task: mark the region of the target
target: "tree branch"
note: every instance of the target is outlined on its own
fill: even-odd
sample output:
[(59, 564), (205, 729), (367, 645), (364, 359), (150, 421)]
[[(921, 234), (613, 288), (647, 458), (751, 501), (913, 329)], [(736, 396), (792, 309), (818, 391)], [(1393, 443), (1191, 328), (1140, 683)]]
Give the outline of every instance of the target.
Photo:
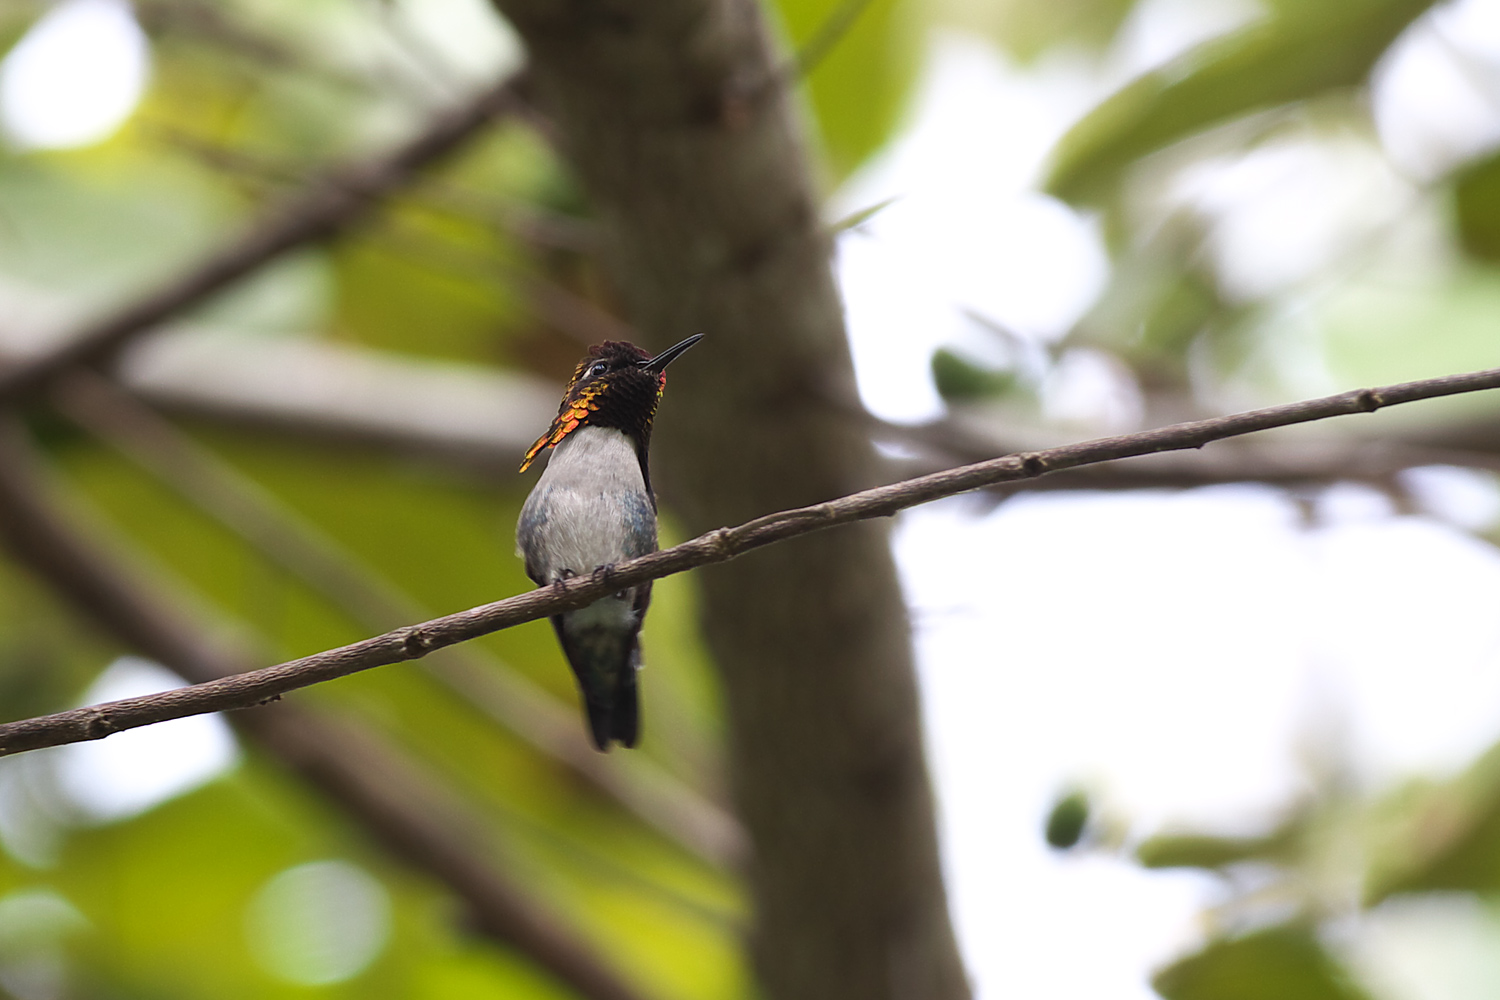
[[(468, 476), (511, 479), (516, 456), (555, 413), (558, 386), (546, 379), (496, 368), (447, 362), (311, 338), (245, 339), (212, 328), (174, 329), (131, 357), (119, 374), (120, 384), (158, 410), (340, 446), (354, 445), (392, 452)], [(1225, 483), (1258, 482), (1294, 488), (1351, 480), (1389, 491), (1401, 471), (1421, 465), (1453, 465), (1500, 471), (1500, 423), (1471, 418), (1370, 441), (1354, 435), (1259, 442), (1252, 447), (1219, 451), (1212, 459), (1165, 455), (1136, 462), (1099, 465), (1005, 486), (1002, 496), (1024, 491), (1178, 489)], [(861, 421), (876, 440), (916, 448), (921, 457), (886, 461), (884, 478), (908, 478), (1014, 451), (1046, 446), (1049, 442), (1000, 432), (957, 415), (918, 425), (893, 424), (830, 398), (840, 415)], [(0, 362), (20, 355), (19, 341), (0, 328)]]
[[(60, 380), (52, 398), (64, 414), (172, 489), (271, 561), (308, 583), (365, 628), (386, 629), (428, 616), (427, 609), (263, 489), (101, 375), (79, 370)], [(465, 646), (423, 662), (427, 672), (456, 695), (465, 706), (476, 709), (682, 847), (717, 866), (728, 867), (742, 860), (748, 847), (744, 833), (732, 816), (643, 755), (600, 755), (589, 746), (578, 724), (578, 711), (477, 646)]]
[[(467, 906), (475, 929), (503, 946), (515, 948), (589, 1000), (643, 1000), (642, 995), (615, 974), (594, 950), (522, 888), (511, 881), (493, 859), (484, 822), (444, 782), (369, 729), (302, 706), (282, 705), (234, 718), (236, 728), (347, 811), (375, 839), (395, 855), (442, 882)], [(244, 670), (249, 658), (243, 651), (213, 643), (141, 580), (125, 572), (55, 513), (33, 468), (33, 457), (13, 423), (0, 425), (0, 537), (21, 563), (103, 630), (187, 679), (213, 684), (213, 678)]]
[[(1294, 489), (1322, 486), (1338, 482), (1360, 482), (1394, 494), (1402, 493), (1400, 473), (1421, 466), (1446, 465), (1500, 471), (1500, 455), (1471, 447), (1472, 441), (1444, 444), (1450, 436), (1445, 430), (1424, 437), (1367, 439), (1352, 436), (1245, 443), (1241, 446), (1218, 449), (1211, 455), (1160, 454), (1130, 461), (1078, 467), (1039, 479), (992, 488), (990, 492), (1000, 499), (1022, 492), (1095, 490), (1104, 491), (1183, 489), (1225, 484), (1254, 482)], [(876, 439), (908, 446), (923, 452), (921, 457), (895, 460), (890, 464), (906, 478), (927, 474), (955, 465), (985, 460), (990, 455), (1025, 449), (1013, 438), (966, 426), (949, 418), (912, 426), (888, 423), (869, 416)], [(1491, 438), (1497, 433), (1495, 424), (1485, 425)]]
[(427, 130), (382, 159), (334, 168), (299, 193), (269, 210), (236, 240), (209, 256), (203, 263), (111, 315), (83, 325), (50, 352), (0, 370), (0, 406), (11, 404), (69, 368), (106, 361), (131, 339), (169, 319), (207, 301), (213, 295), (287, 251), (330, 237), (347, 227), (375, 203), (407, 184), (419, 170), (456, 150), (501, 113), (516, 106), (514, 82), (507, 80), (486, 90), (460, 108), (439, 117)]
[(604, 596), (655, 579), (734, 558), (759, 547), (831, 527), (892, 515), (906, 508), (1001, 483), (1030, 479), (1061, 470), (1168, 451), (1195, 449), (1212, 442), (1264, 430), (1375, 410), (1412, 401), (1500, 388), (1500, 368), (1340, 393), (1340, 394), (1054, 448), (1010, 455), (860, 492), (823, 503), (769, 514), (734, 527), (714, 530), (682, 544), (530, 592), (274, 666), (187, 687), (0, 725), (0, 755), (99, 738), (132, 728), (202, 713), (250, 708), (297, 689), (383, 665), (415, 659), (460, 642), (589, 604)]
[(376, 350), (314, 338), (242, 338), (206, 329), (173, 329), (131, 352), (119, 373), (122, 384), (157, 407), (185, 414), (342, 445), (358, 443), (486, 474), (514, 476), (515, 459), (556, 412), (558, 385), (521, 373)]

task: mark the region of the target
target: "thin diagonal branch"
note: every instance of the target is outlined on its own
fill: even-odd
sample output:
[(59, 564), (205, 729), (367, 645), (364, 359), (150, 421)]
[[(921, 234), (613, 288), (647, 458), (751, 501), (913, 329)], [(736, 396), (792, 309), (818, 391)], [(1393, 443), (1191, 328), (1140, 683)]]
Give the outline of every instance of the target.
[(1062, 470), (1162, 452), (1195, 449), (1212, 442), (1264, 430), (1375, 410), (1412, 401), (1500, 388), (1500, 369), (1490, 369), (1355, 391), (1044, 450), (1019, 453), (863, 491), (815, 505), (768, 514), (735, 527), (717, 529), (674, 547), (516, 596), (271, 667), (184, 688), (0, 725), (0, 755), (104, 737), (119, 731), (196, 714), (253, 707), (297, 689), (378, 666), (420, 658), (437, 649), (589, 604), (625, 588), (694, 568), (727, 561), (757, 548), (823, 529), (891, 515), (910, 507), (1005, 482), (1025, 480)]
[[(240, 731), (350, 814), (371, 836), (398, 857), (442, 882), (467, 906), (475, 930), (503, 946), (514, 947), (588, 1000), (643, 1000), (643, 996), (617, 976), (594, 950), (508, 876), (491, 858), (484, 823), (443, 782), (369, 729), (301, 706), (281, 704), (264, 711), (239, 715), (232, 720)], [(34, 458), (13, 423), (0, 425), (0, 538), (20, 562), (97, 626), (182, 676), (201, 683), (246, 669), (249, 659), (245, 652), (213, 643), (142, 580), (119, 567), (55, 511), (33, 466)]]
[(782, 75), (790, 81), (796, 81), (811, 75), (849, 33), (860, 18), (872, 4), (874, 0), (843, 0), (840, 4), (830, 13), (781, 71)]
[(0, 405), (10, 404), (70, 368), (108, 360), (131, 339), (198, 305), (287, 251), (325, 239), (350, 226), (375, 204), (410, 182), (422, 168), (450, 154), (484, 129), (498, 114), (516, 107), (515, 83), (507, 80), (488, 89), (463, 106), (438, 118), (427, 130), (383, 158), (333, 169), (287, 200), (273, 207), (235, 240), (211, 254), (201, 264), (132, 303), (73, 332), (50, 352), (0, 370)]
[[(1346, 438), (1306, 441), (1243, 442), (1241, 446), (1218, 449), (1211, 455), (1162, 454), (1131, 461), (1079, 467), (1036, 480), (1005, 484), (989, 491), (998, 501), (1021, 492), (1100, 490), (1105, 491), (1180, 489), (1253, 482), (1296, 489), (1331, 485), (1337, 482), (1359, 482), (1392, 494), (1401, 492), (1400, 474), (1419, 466), (1447, 465), (1500, 471), (1500, 456), (1478, 449), (1478, 442), (1445, 443), (1452, 435), (1447, 429), (1431, 438)], [(859, 412), (871, 425), (876, 438), (915, 448), (923, 454), (921, 458), (893, 460), (890, 466), (908, 478), (1023, 448), (1019, 441), (947, 418), (922, 425), (898, 425)], [(1492, 439), (1496, 433), (1493, 421), (1483, 426)]]
[[(429, 615), (426, 609), (263, 489), (102, 376), (79, 370), (60, 380), (52, 397), (63, 413), (178, 493), (274, 563), (299, 577), (368, 629), (388, 629)], [(600, 755), (588, 745), (577, 722), (578, 713), (499, 660), (470, 645), (424, 661), (428, 673), (471, 705), (686, 849), (718, 866), (729, 866), (745, 856), (745, 835), (731, 815), (641, 755)]]

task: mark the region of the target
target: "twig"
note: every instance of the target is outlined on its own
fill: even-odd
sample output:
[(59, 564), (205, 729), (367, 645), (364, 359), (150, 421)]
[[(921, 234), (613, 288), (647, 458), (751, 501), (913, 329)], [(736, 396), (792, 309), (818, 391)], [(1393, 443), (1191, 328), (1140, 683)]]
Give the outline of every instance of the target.
[[(121, 381), (130, 392), (158, 410), (345, 447), (352, 445), (390, 452), (467, 477), (511, 480), (516, 452), (525, 448), (556, 409), (556, 383), (506, 370), (449, 364), (320, 340), (280, 339), (271, 347), (211, 335), (213, 348), (197, 338), (153, 346), (153, 353), (121, 371)], [(991, 492), (1186, 488), (1217, 483), (1262, 481), (1294, 488), (1343, 481), (1389, 483), (1393, 475), (1415, 466), (1445, 464), (1500, 471), (1500, 421), (1478, 414), (1463, 422), (1446, 421), (1428, 428), (1410, 428), (1373, 440), (1357, 435), (1329, 434), (1310, 439), (1270, 439), (1240, 448), (1216, 450), (1214, 458), (1172, 455), (1088, 467), (1037, 480), (1011, 483)], [(1032, 450), (1062, 443), (1052, 427), (1014, 428), (1004, 434), (974, 420), (951, 416), (926, 424), (898, 425), (873, 417), (857, 405), (829, 394), (822, 397), (831, 418), (859, 421), (876, 440), (900, 444), (918, 454), (912, 459), (888, 459), (885, 480), (905, 479), (1015, 451)], [(285, 370), (297, 371), (300, 378), (289, 382), (279, 376)], [(10, 352), (0, 330), (0, 362)]]
[(622, 589), (701, 566), (728, 561), (751, 550), (822, 529), (892, 515), (906, 508), (1005, 482), (1029, 479), (1065, 469), (1173, 450), (1196, 449), (1216, 440), (1343, 415), (1372, 412), (1391, 405), (1500, 387), (1500, 368), (1340, 393), (1341, 394), (1049, 449), (1010, 455), (864, 491), (819, 504), (773, 513), (731, 528), (719, 528), (674, 547), (506, 599), (267, 668), (188, 687), (0, 725), (0, 755), (104, 737), (123, 730), (197, 714), (254, 707), (294, 690), (378, 666), (415, 659), (447, 646), (588, 604)]
[[(315, 527), (102, 376), (80, 370), (61, 380), (53, 397), (63, 413), (167, 485), (276, 564), (302, 579), (367, 628), (385, 629), (426, 616), (427, 611)], [(423, 662), (428, 673), (472, 706), (684, 848), (714, 864), (727, 867), (744, 857), (745, 835), (731, 816), (641, 755), (602, 756), (588, 747), (573, 711), (506, 664), (470, 645)]]
[(833, 51), (875, 0), (842, 0), (839, 4), (828, 14), (802, 46), (775, 66), (767, 69), (741, 88), (736, 97), (742, 101), (753, 101), (764, 97), (775, 88), (789, 88), (810, 76)]
[[(262, 747), (351, 813), (373, 837), (411, 864), (441, 880), (469, 908), (474, 928), (503, 946), (516, 948), (589, 1000), (642, 1000), (639, 993), (619, 979), (593, 950), (515, 884), (489, 858), (483, 824), (445, 784), (369, 730), (299, 706), (283, 705), (234, 717), (235, 724)], [(244, 669), (248, 659), (243, 653), (211, 643), (148, 586), (100, 554), (100, 549), (57, 515), (33, 469), (34, 459), (13, 425), (0, 426), (0, 537), (23, 564), (101, 628), (182, 676), (199, 682)]]
[[(1223, 484), (1255, 482), (1291, 488), (1315, 487), (1340, 482), (1360, 482), (1388, 492), (1399, 491), (1400, 473), (1419, 466), (1446, 465), (1500, 471), (1500, 456), (1463, 444), (1445, 445), (1436, 440), (1348, 440), (1285, 441), (1218, 450), (1211, 456), (1161, 455), (1071, 469), (1040, 479), (992, 487), (988, 492), (1003, 499), (1021, 492), (1073, 491), (1086, 490), (1111, 491), (1181, 489)], [(891, 468), (903, 471), (903, 478), (927, 474), (960, 463), (978, 462), (995, 453), (1017, 450), (1019, 442), (947, 419), (919, 425), (898, 425), (864, 414), (877, 439), (914, 447), (924, 453), (922, 458), (891, 461)], [(1492, 423), (1485, 428), (1492, 438), (1496, 430)]]
[(513, 82), (507, 81), (489, 88), (464, 106), (438, 118), (425, 132), (382, 159), (334, 169), (299, 194), (271, 210), (236, 240), (208, 257), (204, 263), (133, 303), (74, 332), (49, 353), (0, 370), (0, 406), (14, 403), (21, 395), (35, 390), (66, 369), (107, 360), (131, 339), (170, 318), (207, 301), (212, 296), (286, 251), (333, 236), (359, 218), (369, 207), (411, 181), (419, 170), (452, 152), (515, 103)]
[(844, 38), (867, 9), (873, 4), (874, 0), (843, 0), (820, 25), (814, 33), (796, 52), (778, 75), (788, 80), (795, 81), (809, 76), (831, 53)]

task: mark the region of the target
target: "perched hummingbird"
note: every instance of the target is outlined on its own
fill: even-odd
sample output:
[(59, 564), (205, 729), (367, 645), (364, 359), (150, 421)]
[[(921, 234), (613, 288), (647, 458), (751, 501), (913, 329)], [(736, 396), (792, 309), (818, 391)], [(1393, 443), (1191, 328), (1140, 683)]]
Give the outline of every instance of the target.
[[(529, 449), (519, 470), (524, 472), (545, 448), (553, 450), (542, 475), (523, 506), (517, 529), (517, 549), (529, 577), (540, 587), (658, 550), (656, 504), (650, 484), (648, 454), (652, 422), (666, 382), (665, 367), (703, 337), (697, 333), (654, 357), (629, 342), (607, 342), (593, 347), (575, 370), (552, 426)], [(601, 599), (584, 608), (553, 616), (551, 621), (580, 688), (594, 745), (606, 752), (614, 741), (633, 748), (640, 730), (636, 673), (640, 665), (639, 635), (650, 598), (650, 582)]]

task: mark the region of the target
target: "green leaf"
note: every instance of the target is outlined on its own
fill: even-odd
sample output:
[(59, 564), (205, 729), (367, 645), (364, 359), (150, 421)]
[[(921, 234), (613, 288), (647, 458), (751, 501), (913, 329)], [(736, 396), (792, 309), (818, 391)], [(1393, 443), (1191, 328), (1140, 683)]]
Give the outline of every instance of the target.
[(1282, 924), (1241, 937), (1210, 942), (1204, 949), (1169, 966), (1154, 978), (1153, 987), (1167, 1000), (1367, 1000), (1367, 994), (1352, 982), (1343, 968), (1325, 951), (1309, 927)]
[(1074, 791), (1059, 799), (1049, 814), (1045, 827), (1045, 837), (1048, 844), (1055, 849), (1064, 850), (1074, 847), (1081, 839), (1087, 826), (1091, 810), (1088, 797), (1083, 791)]
[(1020, 385), (1015, 371), (998, 371), (983, 367), (946, 348), (940, 348), (933, 354), (930, 364), (936, 388), (944, 399), (951, 402), (968, 402), (1007, 395), (1015, 391)]
[(1272, 16), (1202, 45), (1126, 86), (1090, 113), (1065, 136), (1056, 148), (1047, 190), (1071, 202), (1102, 203), (1131, 163), (1184, 137), (1241, 115), (1311, 98), (1330, 90), (1360, 85), (1374, 64), (1407, 25), (1431, 6), (1432, 0), (1324, 0), (1284, 6)]
[(1457, 178), (1454, 191), (1454, 207), (1459, 238), (1464, 249), (1473, 256), (1490, 261), (1500, 260), (1500, 153), (1468, 166)]
[(1271, 838), (1232, 838), (1193, 834), (1152, 836), (1137, 849), (1137, 859), (1143, 867), (1155, 869), (1168, 868), (1200, 868), (1212, 870), (1248, 860), (1261, 859), (1276, 851), (1280, 844)]
[(1367, 882), (1366, 904), (1371, 906), (1392, 895), (1416, 892), (1449, 891), (1500, 892), (1500, 745), (1480, 757), (1462, 776), (1439, 787), (1409, 787), (1389, 796), (1380, 809), (1390, 820), (1382, 825), (1391, 829), (1384, 837), (1378, 837)]
[(826, 164), (835, 182), (847, 176), (888, 139), (894, 129), (918, 68), (925, 34), (919, 22), (920, 8), (907, 0), (776, 0), (774, 6), (782, 21), (792, 49), (803, 56), (785, 64), (795, 75), (798, 65), (809, 63), (803, 82)]
[(1247, 837), (1225, 837), (1193, 833), (1158, 834), (1149, 838), (1139, 846), (1136, 853), (1138, 861), (1146, 868), (1196, 867), (1210, 870), (1249, 860), (1288, 860), (1294, 858), (1303, 844), (1312, 815), (1306, 807), (1291, 812), (1273, 829), (1263, 835)]

